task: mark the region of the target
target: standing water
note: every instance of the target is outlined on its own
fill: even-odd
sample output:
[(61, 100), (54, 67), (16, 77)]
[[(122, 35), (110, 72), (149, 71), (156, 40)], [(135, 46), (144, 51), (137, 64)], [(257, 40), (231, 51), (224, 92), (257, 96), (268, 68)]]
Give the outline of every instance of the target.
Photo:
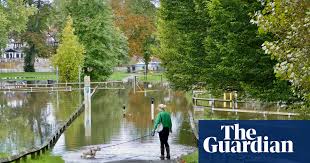
[[(153, 123), (151, 120), (151, 98), (155, 98), (155, 107), (160, 103), (167, 103), (167, 109), (171, 114), (173, 126), (169, 141), (171, 148), (172, 159), (196, 150), (196, 141), (194, 135), (191, 130), (188, 118), (188, 109), (191, 109), (191, 105), (186, 99), (183, 93), (176, 92), (158, 87), (152, 90), (134, 93), (132, 88), (127, 88), (123, 90), (97, 90), (92, 97), (92, 105), (90, 114), (86, 111), (81, 114), (66, 130), (59, 139), (51, 153), (52, 155), (61, 156), (65, 162), (104, 162), (124, 160), (159, 160), (160, 150), (160, 145), (157, 133), (154, 137), (148, 136), (153, 128)], [(18, 92), (1, 93), (1, 117), (0, 152), (2, 157), (18, 153), (36, 146), (40, 146), (45, 142), (46, 138), (53, 134), (59, 125), (63, 123), (69, 116), (80, 104), (83, 98), (80, 92), (19, 93)], [(81, 154), (92, 146), (98, 146), (102, 148), (97, 154), (95, 159), (82, 159)], [(125, 117), (123, 114), (123, 105), (125, 105)], [(159, 112), (155, 108), (155, 115)], [(91, 123), (87, 123), (86, 119), (89, 119)], [(130, 141), (134, 139), (138, 140)]]
[[(195, 138), (191, 130), (188, 119), (188, 111), (191, 107), (182, 93), (174, 92), (167, 90), (154, 90), (134, 93), (132, 88), (123, 90), (99, 90), (93, 95), (92, 100), (91, 114), (84, 112), (85, 115), (81, 115), (65, 132), (59, 139), (52, 152), (55, 155), (60, 155), (67, 162), (80, 162), (84, 161), (95, 162), (103, 162), (125, 160), (159, 160), (160, 152), (160, 143), (157, 133), (154, 137), (148, 136), (153, 128), (153, 123), (151, 119), (151, 98), (155, 98), (155, 107), (160, 103), (165, 103), (168, 105), (167, 109), (171, 114), (173, 126), (169, 141), (171, 148), (172, 159), (195, 150), (196, 142)], [(94, 160), (81, 159), (81, 154), (92, 146), (101, 147), (101, 151), (98, 151)], [(91, 119), (91, 124), (88, 125), (84, 120)], [(123, 114), (123, 105), (125, 105), (125, 117)], [(159, 113), (156, 109), (155, 114)], [(89, 118), (86, 116), (92, 116)]]

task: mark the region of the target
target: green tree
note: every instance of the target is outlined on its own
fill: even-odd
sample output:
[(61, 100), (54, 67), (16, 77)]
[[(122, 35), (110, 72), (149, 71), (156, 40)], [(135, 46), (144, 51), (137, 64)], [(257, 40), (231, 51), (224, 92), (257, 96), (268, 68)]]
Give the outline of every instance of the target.
[(37, 10), (35, 14), (29, 17), (29, 20), (27, 26), (27, 30), (24, 32), (23, 37), (23, 41), (27, 42), (28, 46), (24, 48), (24, 51), (26, 55), (24, 59), (25, 60), (24, 69), (27, 72), (34, 72), (35, 70), (34, 65), (35, 61), (35, 57), (39, 56), (40, 57), (47, 57), (51, 56), (52, 52), (54, 51), (54, 47), (47, 44), (46, 41), (47, 34), (48, 30), (48, 18), (50, 17), (51, 11), (51, 5), (49, 1), (39, 0), (28, 0), (27, 3), (31, 6), (36, 6)]
[(112, 12), (110, 7), (108, 3), (104, 0), (88, 1), (90, 0), (70, 0), (66, 7), (68, 11), (72, 16), (74, 24), (75, 32), (81, 42), (85, 47), (85, 56), (84, 69), (86, 74), (90, 76), (92, 80), (105, 80), (112, 72), (112, 68), (118, 64), (124, 59), (126, 59), (128, 49), (126, 37), (121, 33), (119, 29), (115, 28), (113, 21)]
[(10, 34), (14, 32), (18, 33), (22, 32), (26, 29), (26, 25), (28, 21), (28, 16), (33, 15), (35, 11), (35, 7), (31, 6), (27, 6), (24, 0), (0, 0), (0, 49), (5, 47), (8, 41), (9, 35)]
[(220, 89), (225, 89), (229, 88), (241, 91), (247, 91), (251, 95), (266, 100), (288, 100), (291, 94), (288, 83), (285, 81), (281, 81), (276, 78), (273, 69), (275, 62), (268, 55), (264, 55), (261, 49), (261, 44), (270, 37), (266, 36), (259, 36), (257, 32), (257, 27), (250, 23), (251, 17), (249, 14), (260, 8), (260, 3), (256, 1), (249, 2), (240, 0), (211, 0), (207, 5), (207, 11), (210, 18), (210, 25), (207, 36), (205, 40), (205, 47), (207, 54), (207, 61), (212, 63), (205, 67), (205, 73), (210, 74), (204, 79), (214, 87)]
[(83, 67), (84, 57), (84, 49), (83, 45), (79, 43), (78, 37), (74, 35), (74, 31), (72, 18), (70, 16), (67, 18), (67, 22), (64, 29), (63, 29), (61, 42), (57, 50), (56, 56), (55, 54), (52, 59), (54, 67), (58, 66), (59, 67), (60, 79), (61, 81), (70, 82), (77, 81), (79, 72), (79, 67)]
[(205, 16), (204, 12), (197, 12), (203, 10), (203, 1), (185, 0), (161, 0), (158, 18), (158, 37), (160, 44), (158, 50), (159, 56), (166, 71), (166, 76), (172, 83), (175, 89), (189, 90), (197, 83), (201, 82), (200, 77), (203, 75), (200, 67), (206, 63), (204, 57), (206, 54), (204, 48), (204, 37), (205, 39), (209, 18)]
[(250, 14), (260, 8), (260, 3), (255, 1), (229, 0), (209, 0), (176, 1), (161, 1), (159, 26), (160, 48), (161, 58), (167, 71), (167, 76), (176, 88), (190, 90), (194, 85), (201, 84), (213, 90), (221, 90), (230, 89), (245, 92), (251, 96), (260, 98), (264, 100), (288, 100), (291, 96), (289, 86), (287, 82), (276, 79), (273, 69), (275, 62), (261, 50), (261, 45), (268, 37), (258, 35), (256, 26), (250, 23), (251, 18)]
[(310, 42), (310, 34), (309, 30), (310, 24), (310, 1), (308, 0), (293, 1), (273, 0), (261, 1), (265, 9), (259, 10), (255, 13), (256, 18), (252, 22), (256, 23), (259, 27), (259, 31), (262, 33), (267, 33), (272, 35), (274, 39), (264, 42), (263, 47), (265, 53), (270, 55), (277, 60), (277, 64), (275, 67), (275, 71), (278, 77), (284, 80), (290, 81), (295, 88), (295, 93), (308, 100), (310, 100), (310, 62), (309, 58)]

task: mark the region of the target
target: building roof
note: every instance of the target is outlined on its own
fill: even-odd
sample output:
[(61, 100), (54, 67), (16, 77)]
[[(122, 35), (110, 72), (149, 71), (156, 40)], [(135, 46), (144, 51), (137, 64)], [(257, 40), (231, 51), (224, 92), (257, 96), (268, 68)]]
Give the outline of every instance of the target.
[(7, 49), (9, 50), (5, 50), (5, 52), (16, 52), (18, 51), (11, 49)]

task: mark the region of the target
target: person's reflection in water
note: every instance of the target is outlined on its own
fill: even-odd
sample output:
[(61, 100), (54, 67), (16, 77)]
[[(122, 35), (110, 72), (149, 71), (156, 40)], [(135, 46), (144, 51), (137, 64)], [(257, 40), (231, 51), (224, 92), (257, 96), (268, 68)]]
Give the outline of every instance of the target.
[(161, 103), (158, 107), (158, 108), (160, 111), (157, 116), (154, 124), (154, 128), (152, 132), (152, 136), (154, 136), (156, 130), (159, 134), (160, 142), (161, 154), (160, 159), (163, 160), (164, 160), (164, 153), (166, 147), (167, 156), (165, 157), (168, 159), (170, 159), (170, 148), (168, 142), (169, 132), (172, 132), (172, 126), (171, 117), (169, 112), (165, 111), (166, 105), (162, 104)]

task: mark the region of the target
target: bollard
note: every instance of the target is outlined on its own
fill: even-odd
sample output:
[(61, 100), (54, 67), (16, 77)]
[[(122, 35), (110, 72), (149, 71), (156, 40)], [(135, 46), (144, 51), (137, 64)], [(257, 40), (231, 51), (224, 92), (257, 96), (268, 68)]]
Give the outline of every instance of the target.
[(151, 101), (151, 120), (154, 121), (154, 99), (152, 96)]
[(126, 107), (124, 103), (123, 105), (123, 115), (124, 119), (126, 115)]
[(50, 148), (52, 148), (53, 144), (53, 140), (50, 140), (49, 145)]

